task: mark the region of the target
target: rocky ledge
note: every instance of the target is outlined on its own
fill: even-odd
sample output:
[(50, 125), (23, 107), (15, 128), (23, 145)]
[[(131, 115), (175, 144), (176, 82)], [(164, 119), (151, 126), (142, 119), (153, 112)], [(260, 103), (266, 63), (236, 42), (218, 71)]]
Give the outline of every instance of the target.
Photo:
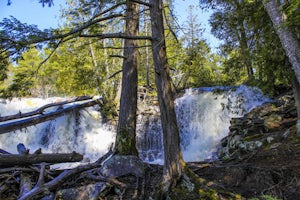
[(218, 152), (219, 160), (207, 163), (191, 163), (190, 165), (198, 175), (212, 182), (213, 187), (218, 188), (237, 193), (246, 198), (257, 199), (289, 199), (294, 200), (300, 198), (300, 137), (296, 135), (296, 127), (297, 113), (294, 105), (293, 92), (289, 92), (284, 95), (277, 98), (271, 103), (266, 104), (253, 110), (241, 118), (235, 118), (231, 120), (231, 124), (228, 136), (222, 139)]

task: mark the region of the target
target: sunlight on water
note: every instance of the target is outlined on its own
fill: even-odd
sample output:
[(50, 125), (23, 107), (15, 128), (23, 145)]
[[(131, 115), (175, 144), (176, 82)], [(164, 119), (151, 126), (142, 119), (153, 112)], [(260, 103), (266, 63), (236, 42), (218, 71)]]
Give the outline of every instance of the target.
[[(214, 159), (214, 153), (220, 140), (227, 135), (229, 130), (230, 120), (233, 117), (241, 117), (252, 109), (270, 100), (269, 98), (263, 96), (261, 91), (255, 88), (242, 85), (238, 87), (211, 87), (191, 89), (187, 89), (185, 93), (182, 97), (176, 99), (175, 104), (178, 124), (180, 133), (181, 142), (181, 146), (183, 153), (184, 161), (201, 161), (205, 159)], [(137, 142), (139, 149), (142, 149), (140, 155), (143, 160), (153, 163), (163, 163), (162, 142), (162, 134), (160, 121), (152, 117), (148, 120), (152, 122), (144, 127), (143, 131), (139, 131), (138, 136), (142, 140)]]
[[(97, 160), (101, 156), (107, 152), (110, 146), (115, 141), (115, 131), (110, 127), (101, 123), (101, 118), (98, 105), (83, 110), (78, 113), (71, 113), (57, 118), (53, 120), (41, 123), (35, 126), (32, 126), (21, 130), (0, 135), (0, 148), (12, 153), (18, 153), (16, 148), (18, 143), (24, 143), (26, 147), (30, 149), (30, 153), (33, 153), (36, 149), (41, 148), (43, 153), (70, 153), (74, 151), (84, 155), (84, 162), (92, 162)], [(1, 116), (18, 113), (20, 109), (24, 112), (32, 111), (48, 103), (63, 101), (59, 98), (53, 98), (45, 100), (32, 98), (26, 99), (7, 101), (6, 104), (0, 104), (1, 112)], [(68, 165), (63, 166), (68, 168)]]
[[(177, 117), (180, 133), (182, 150), (185, 161), (200, 161), (206, 159), (212, 159), (219, 141), (228, 134), (228, 130), (231, 118), (242, 116), (253, 108), (269, 101), (258, 89), (245, 86), (240, 86), (232, 89), (222, 87), (202, 88), (192, 89), (186, 90), (185, 94), (175, 101)], [(74, 112), (57, 118), (53, 120), (46, 122), (17, 131), (0, 135), (0, 148), (12, 153), (17, 153), (16, 145), (23, 142), (32, 154), (36, 149), (41, 148), (43, 153), (69, 153), (75, 151), (84, 155), (84, 162), (92, 162), (97, 160), (101, 156), (106, 153), (111, 145), (115, 140), (115, 127), (110, 126), (102, 123), (98, 105), (84, 109), (78, 113)], [(137, 145), (139, 149), (140, 157), (147, 162), (163, 164), (162, 132), (160, 121), (158, 116), (149, 116), (139, 115), (137, 127)], [(34, 110), (46, 104), (66, 100), (63, 98), (50, 98), (46, 99), (30, 98), (24, 99), (14, 99), (0, 103), (0, 110), (1, 116), (9, 115), (18, 113), (19, 111), (26, 112)], [(213, 90), (218, 89), (218, 92)]]
[[(183, 155), (185, 161), (200, 161), (206, 159), (213, 159), (213, 154), (220, 140), (229, 133), (230, 119), (234, 117), (241, 117), (253, 108), (263, 104), (270, 99), (264, 97), (260, 91), (254, 88), (242, 86), (233, 89), (225, 88), (205, 88), (205, 91), (201, 88), (187, 90), (183, 96), (175, 101), (176, 105), (177, 117), (181, 138), (181, 144)], [(220, 89), (224, 90), (221, 93)]]

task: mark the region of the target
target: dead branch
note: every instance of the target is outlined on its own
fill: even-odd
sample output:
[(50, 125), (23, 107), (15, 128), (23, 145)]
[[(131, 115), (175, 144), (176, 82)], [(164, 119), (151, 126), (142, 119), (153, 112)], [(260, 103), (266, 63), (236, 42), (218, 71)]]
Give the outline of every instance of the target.
[[(41, 185), (37, 185), (30, 191), (18, 199), (21, 200), (27, 200), (32, 199), (37, 197), (41, 197), (47, 194), (51, 191), (53, 191), (59, 188), (63, 185), (64, 182), (78, 174), (85, 171), (90, 170), (94, 168), (99, 167), (101, 166), (103, 161), (111, 155), (112, 151), (110, 149), (110, 151), (100, 158), (94, 163), (82, 166), (79, 166), (73, 169), (63, 171), (62, 173), (52, 180), (46, 183)], [(105, 180), (113, 182), (112, 180), (108, 179), (104, 179), (101, 181), (105, 181)]]
[(26, 173), (22, 173), (20, 177), (20, 195), (18, 196), (22, 196), (29, 192), (32, 188), (32, 182), (30, 178), (30, 174)]
[(18, 114), (6, 116), (0, 117), (0, 122), (7, 121), (15, 119), (17, 119), (34, 116), (35, 115), (43, 114), (45, 110), (45, 109), (56, 106), (60, 106), (63, 105), (80, 101), (89, 100), (93, 98), (88, 96), (83, 96), (81, 97), (77, 97), (73, 99), (60, 102), (51, 103), (43, 106), (39, 108), (36, 110), (30, 112), (24, 113), (19, 112)]
[(121, 182), (115, 178), (107, 177), (93, 175), (89, 174), (87, 178), (91, 179), (98, 182), (105, 182), (110, 183), (110, 184), (119, 186), (123, 188), (126, 188), (127, 186), (127, 185)]
[(0, 149), (0, 154), (12, 154), (2, 149)]
[(45, 163), (41, 163), (40, 167), (41, 165), (39, 177), (37, 183), (35, 187), (38, 187), (42, 185), (43, 183), (44, 185), (44, 179), (46, 171), (45, 168), (47, 164)]
[(126, 59), (128, 58), (122, 55), (109, 55), (110, 58), (119, 58)]
[[(59, 109), (53, 112), (45, 114), (43, 114), (43, 109), (38, 109), (35, 113), (36, 115), (39, 111), (40, 115), (20, 120), (0, 125), (0, 134), (1, 134), (20, 129), (33, 125), (46, 121), (54, 119), (66, 113), (86, 107), (95, 106), (93, 105), (99, 104), (101, 103), (99, 99), (91, 101), (80, 104), (76, 104), (65, 108)], [(20, 116), (25, 116), (21, 114), (20, 114)]]
[(115, 33), (99, 34), (79, 34), (79, 37), (84, 37), (88, 38), (95, 37), (98, 39), (113, 38), (127, 39), (134, 40), (152, 40), (152, 37), (148, 36), (130, 36), (120, 32), (121, 33)]
[(27, 165), (36, 164), (44, 162), (49, 163), (57, 163), (74, 162), (78, 162), (82, 160), (83, 156), (82, 155), (75, 152), (71, 152), (73, 153), (66, 153), (62, 154), (58, 153), (52, 154), (30, 154), (20, 155), (12, 154), (4, 155), (0, 155), (0, 166), (13, 166), (18, 165), (22, 166)]
[(116, 72), (112, 74), (112, 75), (107, 78), (110, 79), (114, 77), (118, 74), (122, 72), (122, 70), (120, 70)]

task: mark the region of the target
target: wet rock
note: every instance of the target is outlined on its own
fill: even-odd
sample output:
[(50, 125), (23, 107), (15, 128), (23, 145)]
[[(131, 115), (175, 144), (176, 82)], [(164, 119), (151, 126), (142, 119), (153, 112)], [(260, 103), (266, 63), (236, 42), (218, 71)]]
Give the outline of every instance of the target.
[(288, 94), (280, 97), (275, 101), (271, 103), (268, 103), (254, 109), (243, 117), (239, 118), (231, 118), (228, 136), (222, 139), (217, 154), (221, 160), (226, 160), (236, 158), (240, 158), (243, 154), (256, 151), (259, 149), (263, 148), (264, 144), (269, 145), (268, 148), (274, 143), (278, 143), (285, 138), (287, 138), (289, 134), (283, 134), (282, 130), (290, 129), (292, 127), (296, 125), (297, 115), (293, 97), (289, 92)]
[(139, 177), (144, 177), (145, 173), (144, 169), (145, 165), (141, 159), (136, 156), (131, 156), (129, 155), (125, 156), (119, 155), (115, 155), (110, 158), (110, 159), (106, 161), (100, 169), (99, 172), (103, 175), (107, 177), (118, 177), (128, 175), (134, 175), (138, 178)]

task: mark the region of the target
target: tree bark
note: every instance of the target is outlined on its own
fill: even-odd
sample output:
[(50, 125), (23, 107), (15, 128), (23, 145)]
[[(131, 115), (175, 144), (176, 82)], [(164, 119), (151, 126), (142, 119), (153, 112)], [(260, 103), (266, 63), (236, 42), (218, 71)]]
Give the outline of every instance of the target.
[(74, 162), (78, 162), (82, 160), (83, 156), (82, 155), (75, 152), (66, 154), (58, 154), (60, 153), (54, 154), (32, 154), (18, 155), (14, 154), (0, 155), (0, 166), (7, 166), (22, 165), (27, 165), (36, 164), (44, 162), (49, 163), (57, 163)]
[(267, 11), (271, 19), (279, 37), (282, 45), (291, 64), (293, 69), (295, 72), (298, 82), (300, 82), (300, 46), (299, 41), (293, 33), (291, 29), (285, 24), (284, 16), (281, 13), (279, 9), (279, 5), (277, 1), (275, 0), (265, 0), (264, 3), (265, 8)]
[[(300, 45), (299, 41), (292, 31), (285, 22), (284, 15), (280, 12), (279, 5), (277, 0), (264, 0), (264, 6), (273, 23), (273, 25), (280, 39), (282, 45), (291, 64), (296, 76), (299, 86), (300, 80)], [(297, 132), (300, 137), (300, 117), (298, 114), (297, 127)], [(295, 95), (296, 102), (299, 102), (300, 100), (298, 95)], [(300, 110), (299, 105), (300, 104), (296, 104), (298, 112)]]
[[(120, 104), (120, 110), (117, 131), (115, 150), (116, 154), (125, 155), (139, 155), (136, 147), (136, 123), (137, 101), (137, 83), (138, 79), (137, 74), (137, 65), (138, 49), (136, 48), (138, 45), (136, 40), (129, 39), (125, 39), (124, 44), (124, 57), (122, 69), (122, 86)], [(126, 35), (134, 37), (138, 35), (139, 25), (139, 4), (135, 3), (131, 0), (126, 0), (126, 27), (125, 31)]]
[(30, 174), (23, 172), (20, 176), (20, 192), (19, 197), (23, 196), (24, 195), (29, 192), (32, 188), (33, 184), (30, 177)]
[(171, 79), (169, 73), (169, 68), (167, 60), (165, 40), (163, 20), (163, 4), (162, 0), (152, 0), (150, 10), (151, 21), (152, 31), (152, 46), (153, 58), (155, 70), (155, 80), (158, 93), (158, 97), (161, 116), (161, 120), (163, 132), (164, 158), (164, 184), (163, 192), (165, 192), (172, 186), (173, 186), (182, 175), (183, 168), (184, 162), (182, 157), (182, 153), (180, 147), (180, 141), (179, 132), (177, 124), (176, 115), (174, 107), (174, 95), (171, 86)]

